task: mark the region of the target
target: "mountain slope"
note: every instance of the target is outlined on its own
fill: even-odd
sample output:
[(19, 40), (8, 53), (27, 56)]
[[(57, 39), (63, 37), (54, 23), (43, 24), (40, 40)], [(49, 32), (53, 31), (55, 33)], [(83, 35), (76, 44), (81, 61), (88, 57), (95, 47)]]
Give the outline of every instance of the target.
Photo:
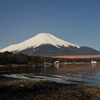
[(18, 52), (25, 49), (29, 48), (33, 47), (31, 48), (35, 48), (41, 45), (46, 44), (50, 44), (59, 48), (59, 46), (65, 46), (66, 47), (71, 46), (75, 47), (80, 48), (79, 46), (69, 43), (58, 38), (48, 33), (41, 33), (25, 41), (18, 44), (12, 45), (9, 46), (1, 50), (0, 51), (1, 52), (8, 51), (12, 51), (10, 52), (15, 51), (17, 51)]
[(44, 44), (46, 45), (42, 45), (33, 49), (34, 48), (29, 48), (21, 51), (18, 53), (21, 53), (29, 55), (33, 55), (38, 56), (36, 55), (41, 56), (57, 56), (72, 55), (91, 55), (94, 54), (92, 55), (99, 54), (100, 54), (100, 52), (92, 48), (88, 47), (81, 47), (79, 48), (70, 46), (68, 47), (61, 46), (63, 47), (58, 48), (54, 46), (49, 44)]
[(88, 47), (81, 47), (77, 45), (67, 42), (56, 37), (48, 33), (41, 33), (25, 41), (18, 44), (12, 45), (9, 46), (1, 50), (0, 51), (1, 52), (7, 51), (17, 53), (21, 53), (29, 55), (44, 56), (52, 56), (56, 55), (54, 56), (67, 55), (83, 55), (96, 54), (100, 54), (100, 52), (92, 48)]

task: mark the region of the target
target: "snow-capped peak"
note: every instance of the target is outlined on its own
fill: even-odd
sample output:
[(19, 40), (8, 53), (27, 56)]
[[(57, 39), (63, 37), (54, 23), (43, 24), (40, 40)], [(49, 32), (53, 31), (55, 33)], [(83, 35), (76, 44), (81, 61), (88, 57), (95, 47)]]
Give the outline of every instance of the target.
[(28, 48), (32, 47), (35, 48), (41, 45), (45, 44), (49, 44), (55, 46), (59, 48), (60, 46), (64, 46), (67, 47), (71, 46), (79, 48), (81, 47), (67, 42), (58, 38), (54, 36), (49, 33), (40, 33), (35, 36), (25, 41), (18, 44), (12, 45), (9, 46), (1, 50), (0, 51), (1, 52), (8, 51), (12, 52), (10, 51), (20, 51), (25, 49)]

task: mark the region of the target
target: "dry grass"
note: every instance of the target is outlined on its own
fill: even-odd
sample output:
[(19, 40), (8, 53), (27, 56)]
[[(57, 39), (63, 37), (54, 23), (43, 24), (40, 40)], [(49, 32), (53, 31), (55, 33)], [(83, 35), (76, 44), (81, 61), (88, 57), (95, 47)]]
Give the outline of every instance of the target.
[(72, 59), (76, 59), (89, 58), (100, 58), (100, 55), (71, 55), (69, 56), (52, 56), (52, 58), (65, 58)]

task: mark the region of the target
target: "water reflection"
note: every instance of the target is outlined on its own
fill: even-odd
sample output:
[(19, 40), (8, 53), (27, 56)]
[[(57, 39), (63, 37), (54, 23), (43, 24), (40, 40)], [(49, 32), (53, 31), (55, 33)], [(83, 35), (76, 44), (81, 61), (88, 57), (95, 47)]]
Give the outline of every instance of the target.
[(100, 71), (99, 68), (100, 70), (100, 64), (70, 64), (62, 65), (64, 64), (59, 65), (61, 64), (55, 64), (57, 65), (52, 65), (48, 66), (50, 65), (38, 66), (22, 66), (18, 67), (20, 66), (16, 67), (9, 67), (11, 66), (7, 67), (0, 68), (0, 73), (5, 72), (9, 73), (8, 72), (10, 73), (8, 74), (13, 73), (35, 73), (33, 72), (38, 73), (49, 72), (49, 71), (53, 73), (54, 72), (56, 72), (60, 74), (64, 74), (69, 72), (73, 73), (71, 72), (77, 72), (75, 73), (82, 72), (87, 72)]
[(59, 64), (58, 64), (54, 65), (54, 66), (58, 71), (60, 66)]
[(92, 67), (96, 67), (97, 63), (91, 63)]
[(36, 79), (47, 80), (51, 81), (50, 80), (58, 82), (69, 83), (67, 82), (76, 83), (83, 83), (96, 84), (100, 84), (100, 64), (98, 63), (96, 64), (56, 64), (55, 66), (53, 65), (35, 66), (24, 66), (12, 67), (0, 68), (0, 75), (4, 75), (4, 74), (8, 75), (8, 74), (13, 76), (11, 77), (15, 77), (19, 78), (19, 76), (28, 77), (26, 78)]

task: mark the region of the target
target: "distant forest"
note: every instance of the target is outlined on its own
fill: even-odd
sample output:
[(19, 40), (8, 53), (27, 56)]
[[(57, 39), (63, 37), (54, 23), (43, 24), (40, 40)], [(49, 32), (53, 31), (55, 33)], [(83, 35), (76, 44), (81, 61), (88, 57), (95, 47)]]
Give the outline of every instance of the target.
[(28, 64), (39, 63), (48, 62), (46, 61), (50, 62), (53, 62), (57, 59), (53, 59), (45, 57), (34, 56), (30, 56), (23, 54), (14, 54), (11, 52), (7, 52), (9, 51), (2, 53), (0, 53), (0, 63), (1, 65), (5, 64), (3, 65), (8, 64)]
[[(36, 63), (40, 64), (39, 63), (43, 64), (44, 62), (53, 63), (56, 61), (65, 62), (90, 62), (91, 60), (91, 58), (77, 59), (69, 59), (65, 58), (67, 59), (60, 58), (56, 58), (46, 57), (34, 56), (30, 56), (23, 54), (14, 54), (11, 52), (7, 52), (9, 51), (2, 53), (0, 53), (0, 65), (13, 64), (35, 64), (33, 63), (38, 64)], [(100, 58), (92, 58), (95, 60), (99, 62), (100, 62)]]

